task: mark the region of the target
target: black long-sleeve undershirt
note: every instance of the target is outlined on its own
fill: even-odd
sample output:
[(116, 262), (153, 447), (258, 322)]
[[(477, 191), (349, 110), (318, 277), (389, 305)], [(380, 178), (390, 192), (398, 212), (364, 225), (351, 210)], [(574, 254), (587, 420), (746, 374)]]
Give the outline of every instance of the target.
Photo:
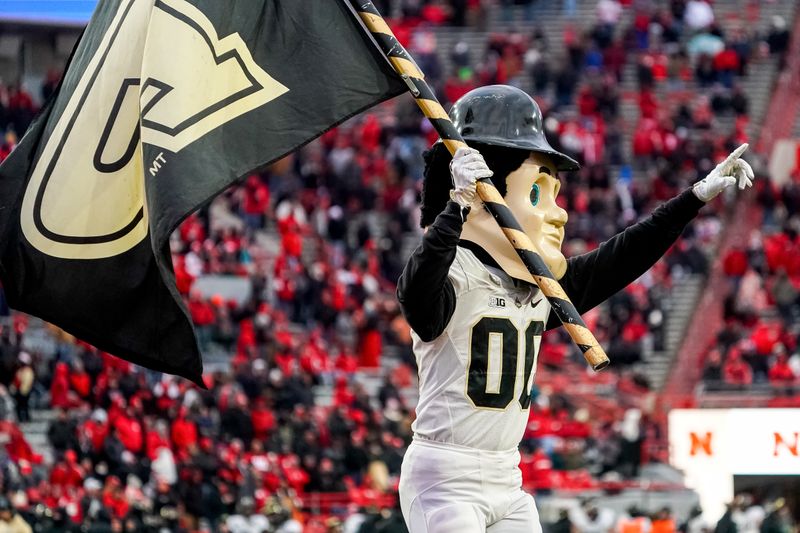
[[(567, 271), (560, 281), (563, 288), (581, 314), (595, 307), (639, 277), (658, 261), (675, 241), (704, 204), (689, 189), (657, 208), (650, 216), (616, 235), (591, 252), (567, 259)], [(433, 340), (443, 332), (455, 310), (456, 298), (454, 288), (448, 278), (449, 269), (455, 257), (463, 222), (459, 205), (450, 201), (444, 210), (427, 230), (420, 245), (410, 257), (398, 282), (397, 295), (403, 312), (412, 329), (425, 341)], [(551, 316), (547, 329), (560, 326), (557, 317)]]
[(407, 262), (398, 282), (397, 295), (402, 310), (412, 329), (424, 340), (429, 341), (437, 337), (444, 331), (455, 309), (456, 297), (454, 288), (448, 277), (450, 267), (455, 258), (463, 223), (461, 208), (457, 203), (450, 201), (424, 234), (421, 245), (416, 248)]
[[(658, 261), (676, 241), (688, 224), (705, 204), (695, 196), (690, 188), (658, 207), (650, 216), (604, 242), (596, 250), (567, 259), (567, 271), (559, 281), (580, 314), (595, 307), (637, 279)], [(552, 315), (548, 323), (548, 329), (560, 326), (558, 318)]]

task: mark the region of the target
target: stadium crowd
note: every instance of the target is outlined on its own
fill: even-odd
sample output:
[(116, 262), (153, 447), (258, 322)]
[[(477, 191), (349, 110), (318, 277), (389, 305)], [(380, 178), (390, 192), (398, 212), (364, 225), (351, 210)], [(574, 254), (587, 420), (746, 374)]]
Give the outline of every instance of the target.
[[(13, 506), (42, 531), (78, 530), (101, 531), (318, 531), (377, 532), (404, 531), (395, 496), (399, 469), (413, 418), (414, 363), (409, 332), (393, 295), (407, 243), (419, 237), (417, 204), (424, 152), (437, 137), (408, 98), (401, 98), (327, 133), (295, 154), (242, 181), (184, 222), (172, 239), (175, 274), (204, 350), (226, 352), (230, 365), (206, 373), (207, 392), (174, 377), (143, 371), (54, 329), (52, 354), (26, 348), (30, 322), (0, 302), (0, 416), (4, 448), (0, 452), (0, 513)], [(589, 251), (707, 173), (716, 161), (746, 139), (748, 102), (738, 83), (751, 62), (785, 51), (784, 24), (760, 35), (749, 24), (729, 34), (716, 25), (710, 4), (696, 0), (633, 10), (630, 2), (600, 1), (592, 27), (568, 24), (561, 43), (548, 43), (544, 32), (492, 34), (477, 64), (466, 42), (457, 44), (450, 55), (451, 73), (436, 53), (435, 24), (482, 24), (487, 3), (473, 0), (383, 2), (383, 9), (446, 105), (476, 86), (503, 82), (530, 88), (547, 115), (546, 127), (553, 146), (585, 163), (581, 171), (564, 174), (561, 202), (569, 212), (565, 249), (568, 256)], [(607, 392), (628, 397), (602, 417), (557, 384), (567, 369), (579, 368), (579, 355), (561, 330), (548, 333), (543, 342), (531, 418), (522, 447), (525, 486), (535, 492), (598, 488), (603, 480), (635, 479), (641, 463), (653, 459), (644, 443), (658, 439), (659, 427), (638, 400), (651, 386), (635, 367), (645, 351), (664, 349), (665, 295), (682, 275), (705, 272), (719, 229), (719, 203), (703, 213), (663, 261), (603, 307), (587, 314), (587, 321), (614, 361), (616, 370), (597, 379)], [(766, 259), (768, 236), (731, 261), (745, 270), (734, 282), (739, 293), (748, 287), (747, 275), (770, 276), (767, 285), (786, 284), (794, 273), (796, 193), (762, 190), (762, 202), (774, 202), (768, 214), (783, 230), (774, 237), (779, 260)], [(59, 78), (53, 73), (36, 99), (19, 86), (0, 86), (0, 161), (7, 155)], [(36, 406), (58, 410), (46, 433), (55, 454), (51, 461), (35, 453), (18, 427)], [(233, 276), (248, 281), (249, 299), (203, 293), (195, 283), (207, 275)], [(637, 93), (623, 95), (618, 86), (628, 62), (636, 62)], [(785, 326), (761, 361), (778, 360), (777, 343), (789, 354), (795, 349)], [(641, 112), (636, 124), (620, 114), (622, 98), (635, 98)], [(797, 317), (797, 291), (792, 301), (778, 304), (777, 321)], [(736, 322), (771, 335), (769, 323), (747, 317)], [(736, 116), (733, 132), (719, 131), (718, 116)], [(367, 390), (363, 376), (381, 376), (378, 391)], [(503, 2), (534, 8), (535, 1)], [(665, 86), (680, 96), (662, 98)], [(577, 528), (580, 517), (565, 516)], [(575, 7), (566, 1), (565, 16)]]
[(764, 215), (761, 227), (752, 231), (747, 242), (737, 243), (725, 256), (723, 265), (729, 284), (724, 310), (725, 326), (720, 332), (705, 358), (703, 377), (708, 390), (736, 390), (761, 388), (778, 395), (770, 402), (775, 406), (799, 406), (800, 402), (796, 387), (800, 382), (800, 357), (798, 317), (800, 317), (800, 269), (800, 242), (798, 238), (800, 215), (800, 169), (795, 169), (789, 180), (781, 186), (769, 181), (762, 184), (757, 198)]

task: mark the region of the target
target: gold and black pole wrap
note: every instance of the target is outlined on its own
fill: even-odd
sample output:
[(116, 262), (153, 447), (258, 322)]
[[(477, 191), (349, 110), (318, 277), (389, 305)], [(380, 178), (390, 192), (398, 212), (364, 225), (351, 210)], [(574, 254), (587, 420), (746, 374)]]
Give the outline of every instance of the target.
[[(482, 178), (477, 183), (478, 195), (516, 251), (522, 261), (572, 339), (581, 351), (588, 364), (596, 371), (605, 368), (610, 362), (606, 354), (580, 316), (575, 307), (543, 260), (530, 239), (521, 227), (490, 178)], [(450, 153), (454, 155), (458, 148), (467, 146), (424, 78), (423, 74), (407, 51), (399, 42), (372, 2), (365, 0), (348, 0), (398, 74), (402, 77), (423, 113), (430, 121)]]

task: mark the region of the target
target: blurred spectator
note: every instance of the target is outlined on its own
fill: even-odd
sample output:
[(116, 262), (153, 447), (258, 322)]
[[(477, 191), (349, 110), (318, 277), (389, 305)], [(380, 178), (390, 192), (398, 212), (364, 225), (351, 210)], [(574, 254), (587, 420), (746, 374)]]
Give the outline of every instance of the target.
[(790, 38), (790, 33), (785, 19), (779, 15), (775, 15), (772, 19), (767, 41), (770, 53), (780, 58), (780, 64), (784, 65), (785, 56), (789, 46)]
[(619, 518), (617, 522), (615, 531), (619, 533), (650, 533), (655, 530), (654, 525), (650, 518), (637, 506), (633, 505), (623, 514)]
[(10, 389), (16, 403), (16, 414), (18, 422), (26, 422), (30, 420), (29, 405), (30, 396), (33, 388), (35, 377), (34, 371), (32, 367), (32, 360), (29, 353), (23, 351), (19, 353), (18, 360), (19, 365), (15, 373)]
[(573, 526), (575, 531), (579, 533), (606, 533), (613, 528), (615, 521), (615, 514), (611, 509), (605, 508), (598, 508), (597, 503), (591, 499), (585, 501), (582, 505), (571, 508), (569, 514), (569, 519)]
[(268, 531), (271, 527), (269, 519), (263, 514), (255, 513), (255, 503), (251, 497), (245, 497), (238, 502), (237, 509), (237, 513), (230, 516), (226, 519), (226, 524), (232, 533), (249, 533), (259, 531)]
[(701, 533), (705, 531), (711, 530), (711, 526), (708, 522), (706, 518), (704, 518), (702, 509), (698, 504), (692, 508), (686, 521), (679, 526), (678, 530), (682, 533)]
[(650, 531), (652, 533), (675, 533), (676, 529), (676, 525), (675, 520), (669, 507), (664, 507), (655, 513), (652, 517)]
[(0, 496), (0, 532), (5, 533), (32, 533), (32, 528), (16, 511), (7, 498)]
[(794, 528), (796, 523), (793, 517), (790, 509), (783, 498), (780, 498), (773, 503), (773, 508), (764, 519), (760, 529), (761, 533), (782, 533), (790, 531)]
[(743, 387), (752, 384), (753, 380), (753, 373), (751, 368), (742, 358), (740, 350), (736, 349), (732, 349), (729, 353), (723, 367), (723, 379), (726, 384), (735, 387)]
[(691, 30), (699, 30), (704, 29), (710, 26), (714, 23), (715, 18), (713, 10), (710, 4), (705, 0), (687, 0), (684, 15), (684, 21)]
[(737, 533), (738, 529), (736, 524), (733, 519), (733, 504), (728, 504), (725, 512), (721, 518), (718, 521), (714, 529), (714, 533)]
[(551, 533), (572, 533), (574, 527), (570, 521), (568, 509), (560, 509), (558, 515), (558, 519), (555, 523), (550, 526), (549, 531)]

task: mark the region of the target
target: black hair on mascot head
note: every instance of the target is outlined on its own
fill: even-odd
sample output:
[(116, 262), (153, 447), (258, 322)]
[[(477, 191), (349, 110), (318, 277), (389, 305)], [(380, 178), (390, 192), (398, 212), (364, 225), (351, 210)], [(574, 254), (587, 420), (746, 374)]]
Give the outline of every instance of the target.
[[(435, 219), (444, 209), (448, 200), (450, 191), (453, 187), (449, 167), (452, 157), (443, 143), (437, 142), (433, 147), (424, 153), (425, 166), (421, 204), (421, 215), (420, 226), (424, 228), (432, 224)], [(494, 172), (491, 180), (501, 195), (505, 197), (507, 190), (506, 178), (509, 174), (518, 169), (531, 153), (525, 150), (497, 146), (476, 142), (468, 142), (469, 146), (478, 150), (483, 156), (488, 166)]]

